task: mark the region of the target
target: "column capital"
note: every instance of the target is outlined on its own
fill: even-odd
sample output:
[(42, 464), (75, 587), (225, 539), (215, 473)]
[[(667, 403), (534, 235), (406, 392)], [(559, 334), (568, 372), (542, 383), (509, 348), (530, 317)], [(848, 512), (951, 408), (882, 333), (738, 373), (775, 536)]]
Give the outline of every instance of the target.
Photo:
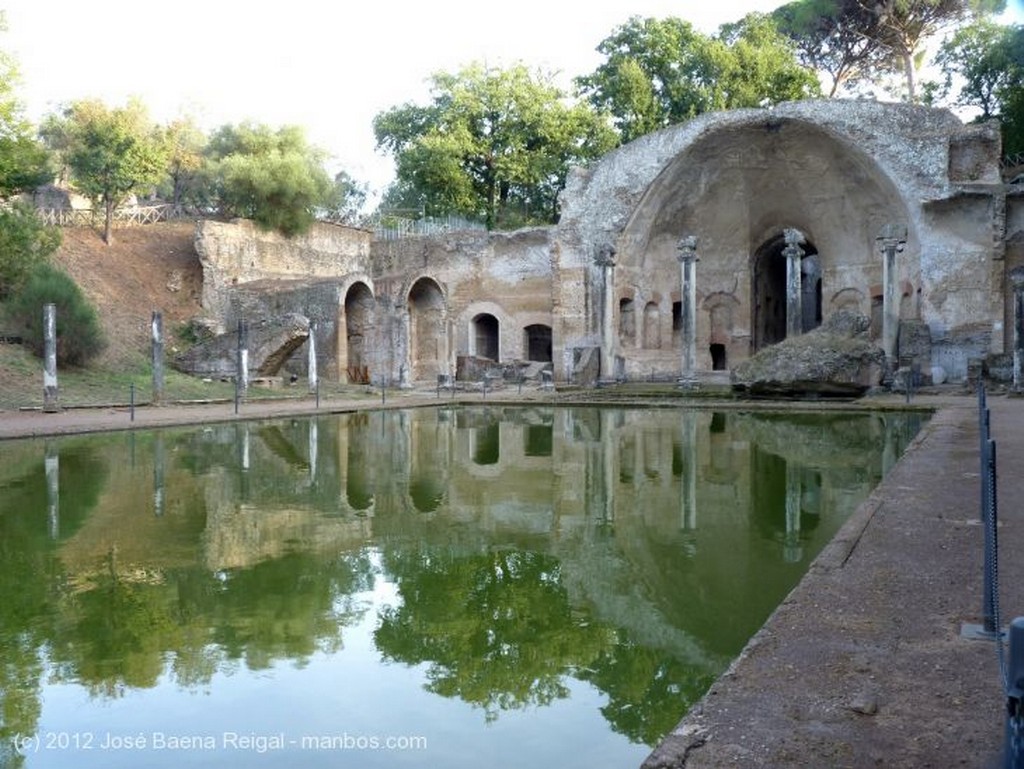
[(903, 251), (907, 240), (907, 227), (901, 224), (889, 223), (884, 226), (876, 239), (881, 252), (886, 253), (890, 251), (898, 253)]
[(782, 254), (789, 259), (799, 259), (806, 253), (800, 246), (806, 242), (805, 236), (800, 230), (793, 228), (786, 228), (783, 232), (786, 245), (782, 251)]
[(602, 267), (610, 267), (615, 265), (616, 248), (608, 242), (599, 247), (594, 258), (595, 264)]
[(679, 251), (678, 260), (682, 262), (688, 259), (697, 260), (697, 250), (698, 240), (696, 236), (691, 235), (681, 237), (677, 243), (677, 251)]

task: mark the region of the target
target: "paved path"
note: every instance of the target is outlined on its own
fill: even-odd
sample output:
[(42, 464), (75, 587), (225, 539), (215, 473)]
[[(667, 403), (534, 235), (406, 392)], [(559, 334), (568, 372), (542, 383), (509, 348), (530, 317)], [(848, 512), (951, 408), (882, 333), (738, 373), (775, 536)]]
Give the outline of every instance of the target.
[[(1005, 705), (994, 641), (963, 639), (962, 626), (981, 621), (983, 527), (977, 524), (979, 492), (977, 408), (974, 396), (918, 397), (938, 410), (898, 464), (812, 565), (809, 573), (753, 639), (739, 660), (647, 761), (645, 769), (731, 767), (908, 768), (997, 767), (1001, 759)], [(58, 414), (0, 411), (0, 438), (274, 417), (317, 412), (312, 400), (246, 403), (237, 416), (231, 403), (138, 409), (134, 423), (125, 408), (67, 410)], [(1002, 606), (1005, 621), (1024, 612), (1024, 519), (1018, 501), (1024, 498), (1024, 399), (990, 396), (992, 436), (998, 443)], [(320, 413), (380, 407), (380, 400), (365, 398), (322, 402)], [(433, 395), (408, 393), (388, 398), (389, 408), (434, 403)], [(898, 406), (898, 398), (881, 398), (875, 405)], [(548, 399), (533, 393), (527, 399)]]

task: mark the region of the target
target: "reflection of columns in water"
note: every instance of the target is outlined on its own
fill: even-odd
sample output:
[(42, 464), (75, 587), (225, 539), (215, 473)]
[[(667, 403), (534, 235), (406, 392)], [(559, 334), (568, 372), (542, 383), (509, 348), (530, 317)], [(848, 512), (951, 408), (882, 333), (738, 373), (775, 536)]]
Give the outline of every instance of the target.
[(48, 532), (51, 539), (56, 540), (59, 535), (59, 456), (55, 442), (49, 441), (45, 444), (44, 455), (44, 467), (47, 491)]
[(786, 462), (785, 481), (785, 504), (786, 530), (784, 544), (784, 560), (789, 563), (798, 563), (802, 557), (802, 548), (800, 544), (800, 537), (801, 525), (800, 521), (801, 511), (801, 487), (800, 468), (791, 462)]
[(240, 495), (243, 500), (247, 500), (249, 489), (248, 472), (250, 468), (250, 436), (248, 423), (244, 423), (235, 427), (238, 432), (238, 444), (240, 475)]
[(308, 445), (309, 459), (309, 471), (311, 481), (315, 482), (317, 473), (318, 441), (318, 425), (316, 420), (310, 420), (309, 425)]
[(164, 437), (160, 431), (154, 434), (154, 452), (153, 485), (154, 512), (155, 516), (163, 516), (165, 503), (165, 454)]
[(884, 415), (880, 415), (881, 427), (884, 435), (884, 439), (882, 457), (882, 469), (883, 475), (887, 475), (897, 461), (899, 452), (896, 443), (896, 433), (889, 422)]
[(681, 268), (681, 301), (680, 316), (682, 348), (681, 379), (684, 384), (691, 384), (695, 381), (696, 359), (696, 287), (695, 264), (697, 260), (697, 238), (691, 235), (681, 238), (677, 244), (678, 258)]
[(696, 414), (690, 410), (683, 414), (682, 425), (682, 469), (680, 501), (681, 505), (681, 528), (685, 531), (695, 531), (697, 527), (697, 508), (696, 493), (697, 479), (696, 475), (697, 459)]
[(617, 441), (613, 439), (614, 434), (612, 422), (614, 418), (613, 411), (605, 409), (600, 412), (601, 424), (601, 439), (598, 446), (602, 457), (602, 464), (601, 505), (599, 509), (602, 521), (608, 523), (614, 521), (615, 515), (616, 480), (618, 475), (615, 470)]
[(786, 303), (787, 337), (795, 337), (802, 333), (803, 327), (801, 259), (805, 252), (800, 246), (806, 240), (799, 230), (792, 228), (784, 229), (785, 246), (782, 252), (786, 259)]

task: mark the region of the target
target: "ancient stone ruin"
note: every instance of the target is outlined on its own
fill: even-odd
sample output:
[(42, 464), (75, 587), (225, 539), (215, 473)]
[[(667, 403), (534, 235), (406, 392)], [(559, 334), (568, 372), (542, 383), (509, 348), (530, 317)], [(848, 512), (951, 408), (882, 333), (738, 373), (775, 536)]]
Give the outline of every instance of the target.
[[(965, 126), (949, 111), (911, 105), (849, 100), (818, 100), (709, 114), (636, 140), (569, 176), (559, 225), (498, 233), (469, 231), (394, 240), (375, 239), (370, 231), (324, 224), (293, 240), (262, 232), (247, 222), (200, 222), (195, 243), (204, 267), (204, 308), (219, 330), (294, 313), (309, 318), (321, 377), (350, 382), (430, 383), (459, 371), (550, 372), (557, 383), (593, 384), (602, 380), (654, 379), (691, 382), (727, 374), (758, 352), (811, 331), (841, 310), (867, 319), (863, 338), (884, 354), (871, 378), (890, 381), (899, 368), (912, 365), (926, 378), (965, 382), (969, 368), (1012, 352), (1014, 322), (1009, 270), (1024, 264), (1024, 188), (1001, 181), (999, 134), (996, 125)], [(305, 359), (300, 351), (285, 365), (301, 375)]]

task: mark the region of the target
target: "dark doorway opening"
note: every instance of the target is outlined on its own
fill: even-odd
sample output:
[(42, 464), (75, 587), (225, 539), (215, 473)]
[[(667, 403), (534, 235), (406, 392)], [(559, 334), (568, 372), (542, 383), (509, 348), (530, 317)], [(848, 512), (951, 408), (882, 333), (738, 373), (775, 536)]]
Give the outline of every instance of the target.
[[(786, 244), (782, 231), (770, 239), (755, 251), (752, 262), (753, 280), (752, 305), (753, 323), (753, 348), (755, 352), (785, 339), (787, 332), (787, 292), (786, 257), (782, 254)], [(805, 253), (801, 260), (801, 328), (804, 333), (817, 327), (822, 322), (822, 270), (816, 247), (809, 241), (801, 246)]]

